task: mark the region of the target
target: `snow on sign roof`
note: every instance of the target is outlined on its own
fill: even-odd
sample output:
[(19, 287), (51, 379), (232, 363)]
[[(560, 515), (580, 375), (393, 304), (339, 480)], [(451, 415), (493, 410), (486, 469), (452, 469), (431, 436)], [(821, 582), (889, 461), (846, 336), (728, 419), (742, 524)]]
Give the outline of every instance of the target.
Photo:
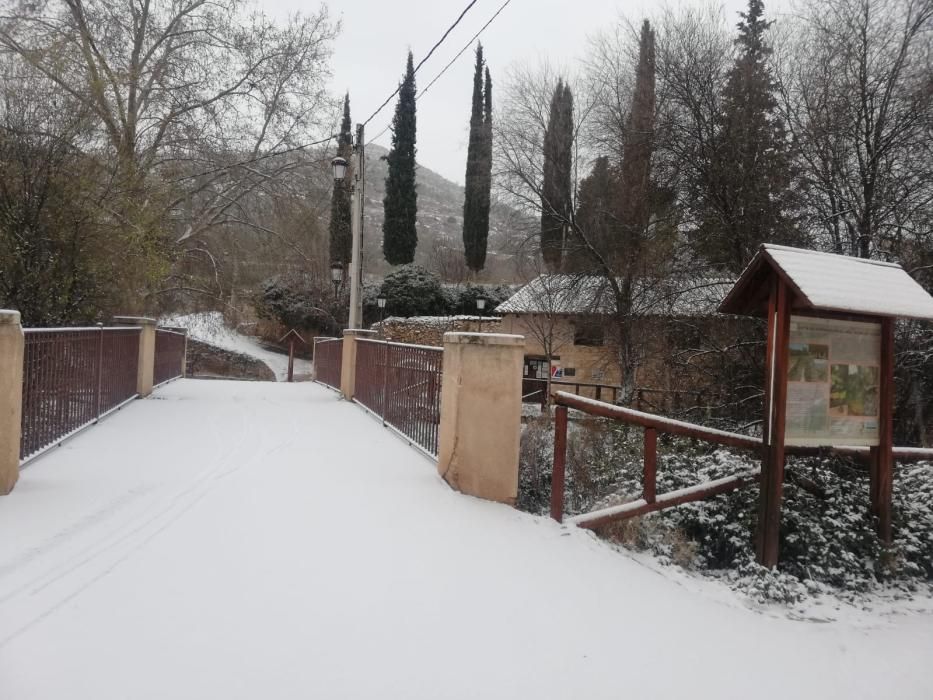
[(720, 312), (738, 314), (759, 313), (767, 305), (770, 275), (775, 272), (789, 285), (795, 296), (793, 307), (800, 308), (887, 317), (898, 317), (933, 320), (933, 298), (897, 264), (769, 244), (764, 244), (719, 307)]

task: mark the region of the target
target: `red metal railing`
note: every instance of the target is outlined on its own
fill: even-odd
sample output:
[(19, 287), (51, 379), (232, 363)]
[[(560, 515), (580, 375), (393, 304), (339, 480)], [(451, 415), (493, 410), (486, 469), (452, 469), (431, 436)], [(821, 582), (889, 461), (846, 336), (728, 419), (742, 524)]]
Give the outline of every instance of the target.
[(25, 329), (24, 368), (22, 400), (22, 435), (19, 459), (26, 460), (78, 430), (96, 421), (103, 415), (136, 396), (140, 328), (136, 327), (98, 328)]
[(394, 428), (412, 442), (433, 456), (437, 456), (440, 415), (440, 398), (443, 356), (442, 348), (361, 339), (357, 339), (355, 389), (355, 400), (383, 419), (384, 423)]
[(342, 364), (343, 340), (338, 338), (316, 338), (314, 343), (313, 358), (316, 380), (335, 389), (340, 388)]
[(153, 377), (153, 384), (158, 385), (175, 378), (184, 375), (183, 365), (185, 358), (185, 350), (186, 338), (184, 333), (160, 328), (155, 331), (155, 343)]

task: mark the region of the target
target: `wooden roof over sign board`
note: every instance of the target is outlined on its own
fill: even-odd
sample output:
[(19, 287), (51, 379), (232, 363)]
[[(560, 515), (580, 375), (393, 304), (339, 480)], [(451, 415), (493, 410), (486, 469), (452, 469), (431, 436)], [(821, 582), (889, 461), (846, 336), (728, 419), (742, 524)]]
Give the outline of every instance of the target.
[(764, 243), (719, 307), (719, 312), (755, 316), (766, 311), (773, 275), (779, 276), (793, 292), (793, 309), (843, 313), (882, 317), (896, 317), (933, 320), (933, 297), (897, 264), (769, 244)]

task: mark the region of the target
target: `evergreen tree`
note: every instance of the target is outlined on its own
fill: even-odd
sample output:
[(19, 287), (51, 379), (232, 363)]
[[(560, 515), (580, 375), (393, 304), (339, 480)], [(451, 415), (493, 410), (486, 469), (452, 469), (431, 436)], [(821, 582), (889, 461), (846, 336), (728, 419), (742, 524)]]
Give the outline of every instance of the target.
[(387, 157), (388, 171), (385, 187), (383, 233), (383, 250), (385, 258), (391, 265), (407, 264), (413, 262), (417, 243), (416, 219), (417, 215), (417, 197), (415, 181), (416, 157), (416, 87), (412, 55), (409, 51), (405, 77), (401, 85), (392, 125), (392, 147)]
[(792, 204), (790, 186), (792, 174), (783, 123), (777, 115), (777, 105), (774, 95), (775, 84), (767, 63), (771, 50), (763, 37), (771, 23), (763, 19), (764, 7), (761, 0), (749, 0), (748, 11), (740, 14), (742, 20), (738, 25), (737, 56), (723, 93), (723, 104), (713, 146), (698, 193), (701, 200), (701, 222), (696, 240), (698, 250), (710, 262), (735, 274), (740, 273), (762, 242), (795, 243), (797, 236), (787, 214)]
[[(335, 181), (332, 194), (330, 226), (330, 262), (341, 262), (347, 269), (350, 263), (352, 243), (350, 186), (351, 175), (350, 170), (342, 181)], [(352, 147), (352, 140), (349, 98), (348, 92), (344, 101), (344, 112), (338, 139), (337, 155), (350, 162)]]
[(613, 248), (615, 265), (619, 267), (638, 265), (647, 236), (652, 212), (653, 190), (651, 176), (651, 161), (654, 147), (655, 103), (655, 35), (647, 19), (641, 28), (639, 55), (632, 103), (625, 129), (616, 207), (621, 239)]
[(474, 77), (465, 185), (463, 236), (465, 256), (468, 267), (475, 272), (482, 270), (486, 260), (489, 223), (492, 145), (492, 113), (491, 80), (488, 68), (484, 70), (483, 53), (481, 44), (477, 46)]
[(565, 269), (569, 272), (583, 272), (593, 269), (595, 261), (593, 247), (596, 254), (606, 259), (611, 259), (611, 254), (617, 241), (614, 211), (614, 207), (618, 173), (611, 170), (608, 157), (600, 156), (596, 160), (590, 173), (580, 183), (575, 221), (577, 226), (583, 233), (589, 245), (585, 247), (582, 240), (571, 238), (566, 251)]
[(541, 246), (544, 262), (551, 271), (559, 271), (562, 266), (564, 247), (564, 233), (572, 213), (572, 184), (573, 100), (570, 88), (559, 79), (551, 100), (549, 118), (544, 137), (543, 152), (544, 159), (543, 166), (541, 230)]

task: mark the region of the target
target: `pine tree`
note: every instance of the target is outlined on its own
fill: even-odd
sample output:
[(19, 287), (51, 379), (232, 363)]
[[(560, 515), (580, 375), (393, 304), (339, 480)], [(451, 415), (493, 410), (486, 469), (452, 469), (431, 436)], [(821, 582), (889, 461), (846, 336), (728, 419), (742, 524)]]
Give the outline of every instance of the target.
[(383, 252), (386, 260), (392, 265), (407, 264), (413, 262), (417, 243), (416, 219), (417, 215), (417, 197), (415, 180), (416, 158), (416, 87), (412, 55), (409, 51), (405, 77), (400, 88), (398, 101), (392, 123), (392, 147), (387, 157), (388, 171), (385, 187), (383, 233)]
[(559, 79), (551, 100), (549, 118), (544, 137), (543, 152), (544, 159), (543, 166), (541, 230), (541, 246), (544, 262), (551, 271), (559, 271), (562, 267), (565, 231), (572, 213), (572, 187), (573, 99), (571, 89)]
[(762, 242), (797, 243), (797, 234), (787, 214), (793, 202), (790, 186), (792, 173), (783, 123), (776, 113), (775, 84), (766, 60), (771, 53), (764, 36), (771, 23), (763, 19), (764, 7), (761, 0), (749, 0), (748, 11), (740, 14), (742, 21), (738, 24), (737, 55), (723, 92), (723, 107), (719, 118), (714, 142), (699, 190), (702, 220), (697, 236), (697, 249), (708, 261), (735, 274), (740, 273)]
[[(350, 262), (352, 245), (351, 224), (350, 173), (341, 181), (335, 181), (332, 194), (330, 226), (330, 262), (341, 262), (347, 269)], [(337, 155), (343, 158), (349, 162), (352, 149), (352, 140), (349, 98), (348, 92), (344, 101), (344, 111), (338, 140)]]
[(492, 145), (492, 111), (491, 80), (488, 68), (484, 69), (482, 45), (478, 44), (476, 52), (476, 62), (474, 76), (469, 138), (465, 184), (463, 235), (465, 256), (468, 267), (475, 272), (482, 270), (486, 260), (489, 223)]
[(647, 236), (652, 212), (652, 198), (651, 162), (654, 145), (655, 103), (655, 35), (647, 19), (641, 29), (638, 65), (636, 69), (635, 87), (630, 112), (626, 123), (616, 203), (618, 227), (621, 238), (614, 247), (613, 263), (618, 267), (637, 264)]

